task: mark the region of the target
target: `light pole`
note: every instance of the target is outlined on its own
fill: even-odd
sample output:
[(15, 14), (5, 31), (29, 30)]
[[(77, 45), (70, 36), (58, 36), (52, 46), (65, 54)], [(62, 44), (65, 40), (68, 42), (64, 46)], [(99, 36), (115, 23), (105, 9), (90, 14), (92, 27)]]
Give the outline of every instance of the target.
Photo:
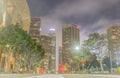
[(112, 72), (112, 61), (111, 50), (109, 51), (110, 53), (109, 52), (110, 57), (110, 72)]
[[(75, 51), (78, 51), (78, 54), (79, 54), (80, 48), (81, 47), (77, 46), (75, 47)], [(78, 64), (77, 68), (79, 69), (80, 68), (79, 63), (78, 61), (77, 66)], [(80, 55), (77, 55), (78, 57), (78, 59), (75, 60), (79, 60), (79, 56)], [(79, 70), (78, 69), (78, 71), (79, 71)]]

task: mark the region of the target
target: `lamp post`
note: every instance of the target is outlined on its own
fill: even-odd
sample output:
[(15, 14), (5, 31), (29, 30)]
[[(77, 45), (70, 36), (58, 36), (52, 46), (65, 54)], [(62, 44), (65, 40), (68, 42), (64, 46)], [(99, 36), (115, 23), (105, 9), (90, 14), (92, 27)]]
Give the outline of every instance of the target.
[[(79, 52), (80, 51), (80, 47), (78, 46), (77, 46), (74, 48), (76, 49), (74, 50)], [(78, 66), (76, 67), (80, 68), (79, 63), (78, 61)], [(78, 54), (78, 59), (75, 60), (80, 60), (79, 57), (79, 56)], [(77, 70), (80, 71), (80, 70), (81, 69)]]
[(111, 50), (109, 51), (110, 53), (109, 52), (110, 61), (110, 72), (112, 72), (112, 61)]

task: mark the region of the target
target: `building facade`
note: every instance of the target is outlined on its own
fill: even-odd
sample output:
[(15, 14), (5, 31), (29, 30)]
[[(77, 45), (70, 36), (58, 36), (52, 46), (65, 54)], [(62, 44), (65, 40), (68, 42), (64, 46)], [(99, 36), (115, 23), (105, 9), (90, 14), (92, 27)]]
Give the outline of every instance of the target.
[(78, 52), (77, 51), (75, 48), (78, 47), (80, 47), (80, 36), (79, 31), (81, 30), (75, 27), (71, 24), (69, 24), (65, 26), (62, 28), (62, 53), (63, 51), (62, 56), (63, 62), (62, 60), (63, 64), (69, 64), (70, 66), (70, 60), (75, 54), (76, 56)]
[(60, 65), (64, 64), (62, 62), (62, 55), (63, 55), (62, 51), (62, 47), (60, 45), (59, 47), (59, 65)]
[(45, 58), (44, 65), (44, 66), (47, 70), (47, 72), (51, 71), (49, 72), (54, 73), (55, 71), (55, 46), (53, 46), (54, 44), (52, 36), (41, 35), (40, 40), (40, 42), (45, 51), (45, 56), (44, 60)]
[(48, 36), (51, 37), (51, 55), (52, 53), (51, 58), (51, 63), (52, 67), (51, 65), (51, 71), (54, 72), (55, 72), (56, 68), (55, 64), (56, 66), (56, 34), (55, 29), (49, 29)]
[(44, 62), (44, 66), (48, 72), (51, 68), (51, 64), (50, 66), (52, 53), (51, 50), (51, 39), (52, 41), (51, 37), (43, 35), (41, 35), (41, 39), (40, 42), (42, 46), (44, 49), (45, 53)]
[(30, 31), (29, 32), (32, 38), (35, 39), (39, 44), (40, 42), (40, 26), (41, 22), (40, 18), (31, 18), (31, 20)]
[(114, 62), (114, 65), (120, 65), (120, 25), (114, 25), (110, 27), (110, 29), (109, 27), (107, 31), (108, 41), (108, 47), (110, 54), (109, 52), (112, 62)]
[(12, 24), (17, 24), (17, 22), (20, 26), (20, 27), (24, 29), (24, 30), (29, 32), (30, 20), (30, 14), (29, 9), (27, 3), (27, 1), (25, 0), (0, 0), (0, 10), (1, 8), (0, 13), (0, 27), (1, 27)]

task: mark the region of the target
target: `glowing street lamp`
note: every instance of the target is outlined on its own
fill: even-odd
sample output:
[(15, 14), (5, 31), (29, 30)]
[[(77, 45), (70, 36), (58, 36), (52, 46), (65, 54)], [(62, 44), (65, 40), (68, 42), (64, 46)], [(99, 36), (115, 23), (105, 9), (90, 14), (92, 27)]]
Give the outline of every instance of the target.
[(81, 49), (77, 46), (74, 48), (77, 50)]

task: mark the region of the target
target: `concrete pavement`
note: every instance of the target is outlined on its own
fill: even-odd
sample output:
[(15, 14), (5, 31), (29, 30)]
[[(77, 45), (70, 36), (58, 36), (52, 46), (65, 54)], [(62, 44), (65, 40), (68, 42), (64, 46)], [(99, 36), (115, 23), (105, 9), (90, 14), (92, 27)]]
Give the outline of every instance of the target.
[(0, 78), (23, 78), (32, 76), (36, 76), (32, 74), (0, 74)]
[(120, 78), (120, 75), (104, 75), (100, 74), (102, 75), (90, 74), (67, 74), (55, 75), (56, 74), (51, 75), (47, 74), (49, 75), (41, 75), (37, 76), (27, 77), (25, 78)]
[(39, 76), (27, 77), (25, 78), (65, 78), (61, 75), (39, 75)]
[(46, 74), (42, 75), (28, 74), (0, 74), (0, 78), (120, 78), (120, 75), (110, 75), (102, 74), (104, 75), (100, 74)]
[(108, 75), (102, 74), (104, 75), (100, 74), (74, 74), (68, 75), (70, 74), (65, 74), (64, 76), (63, 74), (64, 78), (120, 78), (120, 75)]

